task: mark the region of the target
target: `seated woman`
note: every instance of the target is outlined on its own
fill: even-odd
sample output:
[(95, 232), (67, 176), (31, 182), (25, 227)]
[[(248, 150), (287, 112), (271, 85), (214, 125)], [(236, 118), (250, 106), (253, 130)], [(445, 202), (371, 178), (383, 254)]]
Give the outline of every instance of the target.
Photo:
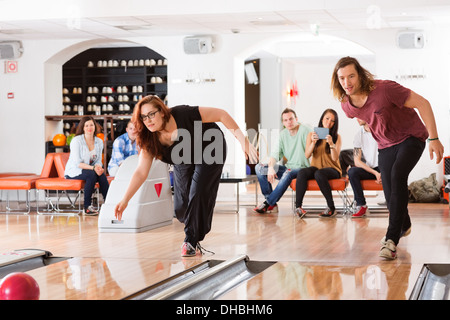
[(100, 138), (96, 137), (97, 131), (97, 127), (94, 118), (90, 116), (84, 116), (77, 127), (75, 135), (70, 144), (70, 155), (65, 170), (65, 179), (77, 179), (85, 181), (84, 194), (84, 210), (86, 215), (98, 215), (98, 210), (91, 205), (92, 194), (98, 181), (100, 187), (100, 191), (105, 200), (109, 186), (102, 163), (103, 142)]
[(296, 206), (295, 213), (302, 219), (307, 212), (302, 207), (303, 200), (307, 187), (307, 181), (310, 179), (315, 179), (319, 187), (327, 202), (327, 207), (320, 215), (320, 217), (333, 217), (336, 213), (335, 207), (332, 195), (332, 191), (328, 180), (340, 178), (342, 173), (339, 160), (339, 156), (342, 142), (338, 130), (338, 116), (335, 110), (331, 109), (326, 109), (321, 116), (318, 126), (328, 128), (329, 132), (325, 139), (320, 139), (316, 132), (310, 132), (307, 138), (307, 142), (305, 150), (305, 155), (308, 160), (311, 156), (311, 167), (301, 169), (297, 175), (296, 186)]

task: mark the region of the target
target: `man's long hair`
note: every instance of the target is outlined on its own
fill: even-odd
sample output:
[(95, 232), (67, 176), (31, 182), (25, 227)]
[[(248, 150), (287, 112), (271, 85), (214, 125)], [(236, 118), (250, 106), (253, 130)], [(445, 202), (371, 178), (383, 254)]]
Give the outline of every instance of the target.
[(357, 59), (350, 57), (342, 57), (337, 63), (334, 69), (331, 81), (331, 89), (333, 92), (333, 96), (341, 102), (347, 99), (345, 91), (342, 87), (339, 81), (337, 74), (338, 70), (352, 64), (354, 65), (359, 77), (360, 83), (360, 90), (364, 93), (369, 94), (374, 88), (374, 75), (367, 70), (361, 66)]

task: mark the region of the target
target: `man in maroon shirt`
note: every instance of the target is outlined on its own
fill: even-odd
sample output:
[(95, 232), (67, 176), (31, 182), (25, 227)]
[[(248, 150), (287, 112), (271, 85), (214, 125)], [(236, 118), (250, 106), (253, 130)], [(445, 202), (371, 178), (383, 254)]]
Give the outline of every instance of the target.
[[(397, 257), (396, 247), (401, 237), (408, 235), (411, 231), (411, 222), (408, 212), (408, 176), (419, 160), (424, 149), (426, 141), (428, 140), (430, 159), (433, 159), (433, 152), (436, 156), (436, 164), (442, 160), (444, 148), (438, 138), (437, 130), (433, 112), (430, 104), (425, 98), (393, 81), (385, 80), (375, 80), (372, 74), (361, 66), (355, 58), (345, 57), (338, 61), (333, 72), (331, 87), (334, 95), (341, 103), (341, 107), (349, 118), (358, 118), (367, 122), (378, 145), (379, 151), (379, 166), (382, 178), (382, 183), (389, 212), (389, 225), (385, 236), (382, 240), (380, 256), (389, 259), (393, 259)], [(414, 109), (418, 110), (419, 116)]]

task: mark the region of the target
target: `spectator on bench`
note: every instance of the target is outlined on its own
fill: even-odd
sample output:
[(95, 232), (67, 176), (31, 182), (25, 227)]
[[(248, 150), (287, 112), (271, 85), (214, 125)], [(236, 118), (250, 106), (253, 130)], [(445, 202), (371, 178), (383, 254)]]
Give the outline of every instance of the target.
[(319, 121), (318, 127), (329, 128), (329, 133), (325, 139), (320, 139), (317, 133), (313, 131), (308, 134), (307, 143), (305, 151), (306, 159), (311, 157), (311, 167), (300, 170), (297, 176), (296, 185), (296, 206), (295, 213), (302, 219), (307, 213), (302, 207), (303, 199), (307, 189), (307, 183), (309, 179), (315, 179), (319, 187), (327, 202), (327, 207), (320, 215), (320, 217), (334, 217), (336, 213), (331, 187), (328, 180), (341, 178), (342, 171), (340, 166), (339, 157), (342, 142), (338, 130), (338, 116), (335, 110), (331, 109), (326, 109), (323, 113)]
[(358, 122), (361, 126), (354, 138), (354, 164), (356, 165), (348, 170), (348, 177), (354, 194), (354, 198), (356, 202), (356, 211), (351, 217), (358, 218), (369, 214), (369, 209), (368, 209), (361, 184), (361, 180), (376, 180), (377, 183), (381, 184), (381, 175), (378, 166), (378, 146), (370, 131), (369, 125), (363, 120), (357, 119)]
[(115, 176), (120, 166), (124, 160), (130, 156), (138, 154), (136, 143), (136, 138), (137, 134), (133, 122), (129, 121), (126, 128), (126, 133), (123, 134), (116, 138), (113, 144), (113, 148), (110, 160), (108, 166), (108, 172), (110, 176)]
[[(305, 149), (307, 136), (310, 131), (308, 127), (300, 124), (294, 110), (287, 108), (282, 113), (281, 118), (284, 128), (280, 133), (279, 141), (276, 150), (272, 153), (268, 164), (262, 164), (258, 163), (255, 168), (261, 190), (265, 198), (264, 202), (253, 210), (259, 213), (263, 213), (278, 212), (277, 203), (289, 186), (292, 180), (296, 178), (298, 173), (302, 168), (309, 167), (309, 161), (305, 156)], [(276, 178), (280, 180), (273, 191), (272, 184)], [(283, 158), (287, 160), (284, 166), (276, 163)]]
[(109, 186), (102, 163), (103, 141), (96, 136), (97, 132), (97, 126), (95, 120), (92, 116), (83, 116), (76, 130), (75, 136), (70, 143), (70, 155), (65, 168), (65, 179), (72, 179), (85, 180), (84, 195), (84, 211), (86, 215), (98, 215), (98, 211), (95, 207), (91, 205), (92, 201), (92, 195), (94, 191), (97, 181), (104, 200), (106, 197)]

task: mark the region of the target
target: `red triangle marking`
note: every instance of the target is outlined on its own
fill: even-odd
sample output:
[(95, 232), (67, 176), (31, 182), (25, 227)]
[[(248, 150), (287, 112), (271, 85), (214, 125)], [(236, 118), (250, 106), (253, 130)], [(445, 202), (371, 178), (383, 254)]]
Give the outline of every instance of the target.
[(156, 192), (159, 198), (160, 196), (162, 187), (162, 183), (155, 183), (154, 187), (155, 187)]

